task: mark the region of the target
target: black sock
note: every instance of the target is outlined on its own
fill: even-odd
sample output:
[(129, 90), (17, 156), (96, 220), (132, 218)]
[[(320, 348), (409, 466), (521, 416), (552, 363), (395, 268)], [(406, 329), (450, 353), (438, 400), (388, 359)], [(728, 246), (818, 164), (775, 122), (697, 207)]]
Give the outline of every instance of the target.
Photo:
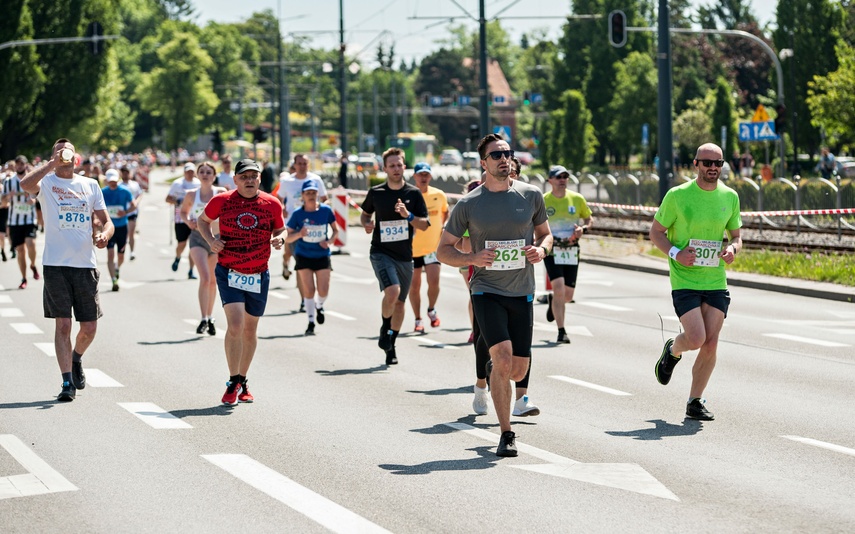
[(73, 362), (80, 362), (83, 356), (83, 354), (80, 354), (75, 351), (72, 352)]
[(392, 340), (392, 347), (394, 348), (397, 337), (398, 337), (399, 331), (396, 331), (392, 330), (391, 338)]
[(242, 375), (237, 375), (238, 379), (238, 380), (241, 384), (245, 383), (246, 379), (246, 376)]
[(564, 327), (562, 327), (558, 329), (558, 333), (562, 335), (567, 333)]
[(237, 374), (239, 375), (233, 375), (229, 377), (229, 382), (233, 383), (232, 384), (241, 382), (239, 381), (241, 375)]
[(62, 376), (63, 382), (71, 382), (72, 380), (72, 373), (70, 372), (66, 373), (62, 373)]
[(391, 330), (391, 320), (392, 320), (391, 316), (389, 317), (382, 317), (382, 328), (386, 331)]

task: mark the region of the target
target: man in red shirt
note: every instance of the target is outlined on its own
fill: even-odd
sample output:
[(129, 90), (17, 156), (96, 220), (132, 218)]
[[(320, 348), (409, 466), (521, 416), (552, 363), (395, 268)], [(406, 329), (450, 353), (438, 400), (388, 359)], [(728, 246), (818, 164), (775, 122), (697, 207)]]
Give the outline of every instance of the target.
[[(256, 349), (258, 322), (266, 307), (270, 278), (268, 268), (271, 245), (280, 250), (285, 240), (277, 237), (285, 230), (282, 205), (277, 198), (260, 190), (260, 166), (250, 158), (237, 162), (234, 179), (237, 189), (214, 196), (208, 203), (203, 213), (197, 220), (198, 230), (218, 257), (215, 275), (227, 322), (225, 349), (230, 376), (221, 403), (232, 406), (240, 402), (253, 402), (254, 398), (248, 389), (246, 376)], [(219, 236), (212, 235), (211, 223), (219, 218)]]

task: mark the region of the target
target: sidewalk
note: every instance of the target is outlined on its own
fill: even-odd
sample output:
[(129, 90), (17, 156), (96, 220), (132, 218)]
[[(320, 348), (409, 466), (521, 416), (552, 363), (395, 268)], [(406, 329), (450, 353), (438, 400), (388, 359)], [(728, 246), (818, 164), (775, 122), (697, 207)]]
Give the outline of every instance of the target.
[[(652, 248), (652, 244), (644, 240), (635, 241), (597, 236), (592, 236), (584, 240), (582, 252), (582, 261), (591, 264), (626, 269), (667, 276), (669, 272), (667, 259), (650, 256), (644, 252)], [(855, 302), (855, 288), (837, 284), (794, 279), (740, 272), (728, 271), (727, 276), (729, 285), (824, 299), (847, 302)]]

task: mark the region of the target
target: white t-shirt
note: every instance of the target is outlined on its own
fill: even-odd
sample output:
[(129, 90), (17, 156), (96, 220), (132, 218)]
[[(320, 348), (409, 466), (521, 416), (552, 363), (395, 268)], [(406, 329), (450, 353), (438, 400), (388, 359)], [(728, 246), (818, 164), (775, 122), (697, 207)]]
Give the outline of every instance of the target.
[(288, 216), (294, 213), (298, 208), (302, 207), (302, 188), (305, 181), (311, 179), (315, 181), (319, 188), (318, 195), (318, 200), (327, 195), (323, 181), (320, 176), (314, 173), (308, 172), (306, 178), (300, 180), (293, 174), (289, 177), (282, 180), (277, 194), (282, 201)]
[[(130, 190), (135, 200), (141, 196), (143, 192), (141, 186), (135, 180), (130, 180), (127, 182), (120, 181), (120, 185), (124, 185), (126, 187)], [(133, 211), (127, 212), (128, 217), (129, 216), (138, 214), (138, 210), (134, 209)]]
[(234, 172), (228, 172), (222, 171), (217, 176), (217, 186), (224, 187), (228, 190), (232, 190), (236, 188), (236, 185), (234, 181)]
[(96, 248), (93, 244), (92, 216), (95, 210), (107, 210), (100, 186), (96, 180), (75, 174), (71, 179), (58, 178), (53, 172), (42, 179), (38, 196), (43, 214), (45, 227), (45, 244), (43, 254), (43, 265), (82, 268), (97, 268)]
[(168, 195), (177, 199), (177, 204), (175, 205), (174, 216), (175, 223), (183, 223), (180, 213), (181, 205), (185, 196), (188, 191), (196, 189), (200, 187), (201, 183), (195, 176), (192, 181), (188, 181), (184, 178), (182, 178), (173, 182), (169, 190)]

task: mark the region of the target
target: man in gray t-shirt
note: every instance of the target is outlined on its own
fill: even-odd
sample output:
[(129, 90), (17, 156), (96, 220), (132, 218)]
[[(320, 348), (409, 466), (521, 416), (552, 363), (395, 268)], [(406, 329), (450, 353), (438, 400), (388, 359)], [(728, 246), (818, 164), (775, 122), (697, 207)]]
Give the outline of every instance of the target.
[[(498, 456), (516, 456), (515, 435), (511, 430), (510, 419), (512, 390), (510, 380), (518, 381), (524, 379), (530, 363), (533, 318), (532, 307), (535, 285), (533, 264), (541, 261), (548, 253), (552, 240), (542, 193), (533, 186), (508, 179), (513, 152), (506, 141), (494, 134), (489, 134), (478, 145), (482, 168), (486, 171), (484, 183), (458, 202), (452, 213), (440, 240), (437, 256), (440, 261), (454, 267), (474, 266), (474, 273), (470, 281), (473, 309), (489, 349), (488, 376), (492, 384), (491, 393), (502, 433), (497, 451)], [(468, 229), (472, 253), (462, 253), (454, 247)]]

